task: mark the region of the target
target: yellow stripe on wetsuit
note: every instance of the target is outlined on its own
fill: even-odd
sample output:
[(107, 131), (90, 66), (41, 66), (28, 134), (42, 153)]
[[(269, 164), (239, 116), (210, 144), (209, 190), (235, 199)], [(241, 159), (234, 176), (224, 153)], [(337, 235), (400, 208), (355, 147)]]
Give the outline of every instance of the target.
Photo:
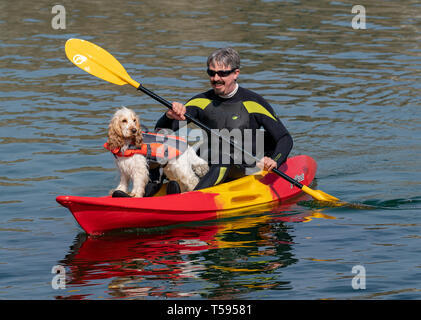
[(249, 113), (259, 113), (267, 116), (271, 118), (276, 121), (278, 120), (268, 111), (268, 110), (258, 103), (253, 101), (244, 101), (243, 104)]
[(208, 99), (202, 98), (196, 98), (191, 100), (185, 104), (186, 108), (188, 106), (195, 106), (200, 108), (201, 109), (205, 109), (212, 101)]
[(226, 171), (227, 171), (227, 167), (221, 167), (219, 171), (219, 174), (217, 179), (215, 183), (213, 184), (215, 185), (219, 184), (225, 175)]
[[(264, 107), (258, 103), (254, 101), (244, 101), (243, 104), (246, 109), (248, 113), (259, 113), (269, 117), (276, 121), (278, 120)], [(195, 98), (186, 103), (185, 106), (195, 106), (203, 110), (212, 102), (210, 99), (202, 98)]]

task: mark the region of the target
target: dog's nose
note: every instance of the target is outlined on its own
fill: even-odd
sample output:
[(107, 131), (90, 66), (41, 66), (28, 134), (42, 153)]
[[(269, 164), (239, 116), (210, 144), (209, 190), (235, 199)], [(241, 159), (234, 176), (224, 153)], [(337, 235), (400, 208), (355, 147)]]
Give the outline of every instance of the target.
[(136, 128), (132, 128), (131, 130), (134, 135), (137, 131), (137, 129)]

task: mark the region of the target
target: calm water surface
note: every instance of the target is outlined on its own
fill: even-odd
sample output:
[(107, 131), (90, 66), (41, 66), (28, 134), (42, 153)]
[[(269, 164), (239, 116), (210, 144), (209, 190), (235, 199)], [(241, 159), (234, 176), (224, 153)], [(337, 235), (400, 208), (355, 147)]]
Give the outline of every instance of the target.
[[(365, 31), (351, 28), (353, 2), (346, 1), (120, 1), (61, 1), (66, 9), (66, 30), (54, 30), (51, 26), (51, 1), (23, 1), (0, 2), (0, 285), (0, 299), (160, 299), (164, 298), (225, 299), (419, 299), (421, 295), (421, 166), (420, 162), (421, 6), (420, 1), (364, 1), (367, 14)], [(350, 202), (371, 205), (373, 209), (321, 207), (306, 196), (264, 211), (252, 211), (236, 219), (148, 231), (138, 230), (92, 238), (85, 235), (67, 210), (55, 203), (55, 197), (64, 194), (91, 196), (102, 196), (115, 186), (118, 179), (112, 156), (103, 149), (108, 121), (116, 108), (122, 105), (134, 108), (143, 120), (144, 125), (151, 128), (165, 108), (128, 86), (112, 85), (83, 72), (68, 61), (64, 53), (65, 40), (73, 37), (87, 39), (107, 49), (124, 65), (132, 77), (168, 100), (183, 102), (209, 87), (205, 69), (206, 56), (214, 49), (229, 45), (237, 49), (242, 57), (241, 85), (261, 93), (272, 105), (293, 136), (295, 144), (292, 155), (308, 154), (318, 161), (317, 188)], [(51, 269), (56, 265), (65, 266), (67, 282), (65, 289), (53, 290)], [(366, 271), (366, 289), (354, 291), (352, 267), (362, 265)]]

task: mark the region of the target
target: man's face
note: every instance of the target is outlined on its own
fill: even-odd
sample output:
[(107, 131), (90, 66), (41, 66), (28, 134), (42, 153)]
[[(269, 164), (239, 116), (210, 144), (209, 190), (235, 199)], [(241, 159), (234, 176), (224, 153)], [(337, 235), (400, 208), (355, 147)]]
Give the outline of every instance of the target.
[[(236, 80), (241, 70), (237, 69), (226, 76), (221, 76), (217, 74), (210, 76), (210, 82), (212, 87), (217, 95), (226, 95), (232, 92), (235, 88), (236, 84)], [(217, 63), (213, 63), (208, 66), (211, 71), (228, 71), (232, 69), (231, 66), (227, 66)]]

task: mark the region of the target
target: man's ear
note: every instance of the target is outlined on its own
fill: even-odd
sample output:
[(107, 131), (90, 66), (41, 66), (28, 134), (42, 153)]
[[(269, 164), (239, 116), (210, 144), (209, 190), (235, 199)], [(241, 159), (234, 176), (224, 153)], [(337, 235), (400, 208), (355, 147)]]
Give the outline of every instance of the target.
[(240, 73), (240, 69), (236, 69), (234, 72), (234, 78), (236, 82), (237, 80), (237, 79)]

